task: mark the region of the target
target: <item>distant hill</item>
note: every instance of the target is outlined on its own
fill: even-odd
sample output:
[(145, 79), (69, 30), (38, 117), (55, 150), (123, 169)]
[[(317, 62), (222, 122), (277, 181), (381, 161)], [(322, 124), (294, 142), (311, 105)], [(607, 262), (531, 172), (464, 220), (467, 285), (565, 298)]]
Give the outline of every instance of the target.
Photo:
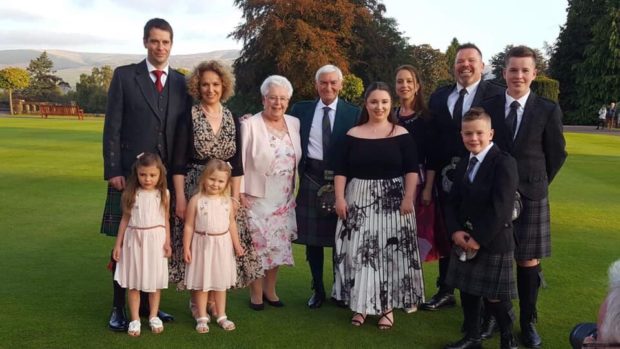
[[(48, 57), (53, 61), (56, 75), (60, 77), (74, 88), (76, 83), (82, 73), (90, 74), (93, 68), (108, 65), (113, 68), (122, 65), (138, 62), (145, 58), (145, 54), (90, 53), (59, 50), (47, 50)], [(180, 55), (171, 55), (170, 62), (171, 66), (175, 68), (186, 68), (190, 70), (194, 68), (197, 64), (205, 60), (217, 59), (231, 65), (235, 59), (239, 56), (239, 50), (222, 50), (203, 53)], [(10, 66), (26, 68), (29, 64), (31, 60), (37, 58), (44, 50), (0, 50), (0, 69)]]

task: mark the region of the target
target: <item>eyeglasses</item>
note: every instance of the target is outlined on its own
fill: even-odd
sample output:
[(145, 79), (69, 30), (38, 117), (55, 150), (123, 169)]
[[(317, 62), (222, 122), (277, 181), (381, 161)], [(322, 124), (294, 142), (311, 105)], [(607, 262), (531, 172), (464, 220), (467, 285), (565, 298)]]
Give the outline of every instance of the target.
[(279, 101), (285, 103), (289, 101), (289, 99), (288, 97), (276, 96), (267, 96), (267, 98), (270, 102), (275, 103)]

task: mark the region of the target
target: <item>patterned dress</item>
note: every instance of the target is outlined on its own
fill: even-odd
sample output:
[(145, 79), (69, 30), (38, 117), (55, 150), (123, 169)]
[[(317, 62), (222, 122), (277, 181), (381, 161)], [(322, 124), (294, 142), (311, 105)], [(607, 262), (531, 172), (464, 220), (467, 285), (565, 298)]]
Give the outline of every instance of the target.
[[(229, 162), (233, 168), (232, 175), (237, 176), (243, 175), (240, 152), (239, 125), (229, 110), (224, 107), (222, 123), (218, 132), (214, 133), (200, 105), (194, 105), (191, 111), (191, 127), (182, 130), (177, 140), (182, 146), (175, 148), (175, 165), (172, 171), (185, 173), (185, 195), (188, 199), (197, 192), (197, 182), (207, 162), (214, 158)], [(245, 225), (246, 217), (245, 209), (240, 208), (237, 213), (237, 225), (240, 242), (245, 251), (245, 255), (237, 258), (237, 287), (246, 287), (251, 281), (264, 275), (260, 262), (253, 248), (251, 237), (246, 231)], [(178, 290), (185, 289), (184, 276), (186, 267), (183, 258), (183, 221), (175, 217), (171, 233), (173, 255), (170, 261), (170, 281), (176, 283)]]
[(400, 215), (400, 207), (404, 193), (404, 174), (418, 171), (417, 159), (410, 149), (415, 146), (411, 137), (407, 134), (381, 139), (365, 139), (348, 136), (340, 165), (335, 174), (346, 176), (349, 180), (345, 193), (348, 209), (347, 219), (338, 221), (335, 245), (335, 279), (332, 296), (347, 303), (354, 312), (372, 315), (381, 314), (396, 308), (410, 308), (424, 301), (423, 278), (417, 240), (415, 214)]
[(297, 238), (297, 232), (295, 210), (294, 185), (296, 166), (296, 160), (294, 148), (288, 133), (277, 131), (267, 127), (269, 134), (269, 146), (276, 154), (267, 177), (265, 197), (255, 197), (245, 194), (248, 202), (247, 217), (247, 227), (252, 237), (253, 245), (260, 259), (263, 270), (269, 270), (282, 265), (294, 265), (292, 253), (291, 241)]

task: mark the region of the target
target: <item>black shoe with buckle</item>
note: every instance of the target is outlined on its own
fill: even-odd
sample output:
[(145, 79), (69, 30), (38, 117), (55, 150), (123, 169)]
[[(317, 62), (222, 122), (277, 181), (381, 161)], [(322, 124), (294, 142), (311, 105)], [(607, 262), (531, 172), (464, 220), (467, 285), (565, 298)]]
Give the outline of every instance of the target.
[(307, 304), (309, 308), (314, 309), (320, 308), (323, 304), (326, 298), (325, 294), (323, 293), (314, 292), (310, 299), (308, 300)]
[(423, 303), (421, 304), (420, 309), (425, 310), (434, 311), (439, 309), (442, 307), (447, 307), (454, 306), (456, 303), (454, 295), (449, 293), (438, 293), (433, 296), (429, 302)]
[(113, 331), (120, 332), (125, 332), (128, 328), (128, 324), (124, 307), (113, 307), (110, 315), (109, 324), (109, 329)]
[(523, 346), (529, 348), (536, 349), (540, 348), (542, 344), (542, 340), (536, 329), (535, 325), (533, 321), (529, 321), (525, 323), (521, 323), (521, 337)]
[(467, 337), (467, 336), (454, 343), (449, 344), (444, 347), (444, 349), (478, 349), (482, 348), (482, 342), (480, 338), (475, 338)]
[(518, 347), (517, 342), (512, 333), (507, 333), (509, 334), (503, 334), (501, 335), (500, 344), (500, 349), (518, 349)]

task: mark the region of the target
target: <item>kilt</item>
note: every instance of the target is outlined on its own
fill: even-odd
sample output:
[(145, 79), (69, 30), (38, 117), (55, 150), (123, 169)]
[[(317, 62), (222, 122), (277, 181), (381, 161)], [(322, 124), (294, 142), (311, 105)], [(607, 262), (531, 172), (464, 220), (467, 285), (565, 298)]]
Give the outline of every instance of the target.
[(331, 216), (324, 216), (319, 213), (317, 207), (317, 193), (323, 181), (313, 176), (312, 180), (307, 177), (311, 175), (307, 173), (301, 176), (299, 190), (296, 200), (296, 214), (298, 238), (292, 242), (294, 243), (312, 246), (334, 247), (337, 219), (335, 213)]
[(517, 292), (516, 287), (516, 283), (513, 271), (513, 252), (499, 253), (490, 253), (482, 247), (474, 259), (463, 262), (452, 252), (445, 283), (469, 294), (495, 300), (510, 300), (516, 298)]
[(120, 223), (122, 216), (121, 200), (122, 192), (115, 189), (110, 185), (108, 183), (108, 187), (106, 200), (100, 229), (100, 233), (110, 236), (117, 236)]
[(550, 210), (547, 196), (541, 200), (530, 200), (522, 196), (523, 209), (520, 216), (514, 223), (514, 229), (517, 245), (515, 251), (515, 260), (538, 259), (551, 256), (550, 218)]

